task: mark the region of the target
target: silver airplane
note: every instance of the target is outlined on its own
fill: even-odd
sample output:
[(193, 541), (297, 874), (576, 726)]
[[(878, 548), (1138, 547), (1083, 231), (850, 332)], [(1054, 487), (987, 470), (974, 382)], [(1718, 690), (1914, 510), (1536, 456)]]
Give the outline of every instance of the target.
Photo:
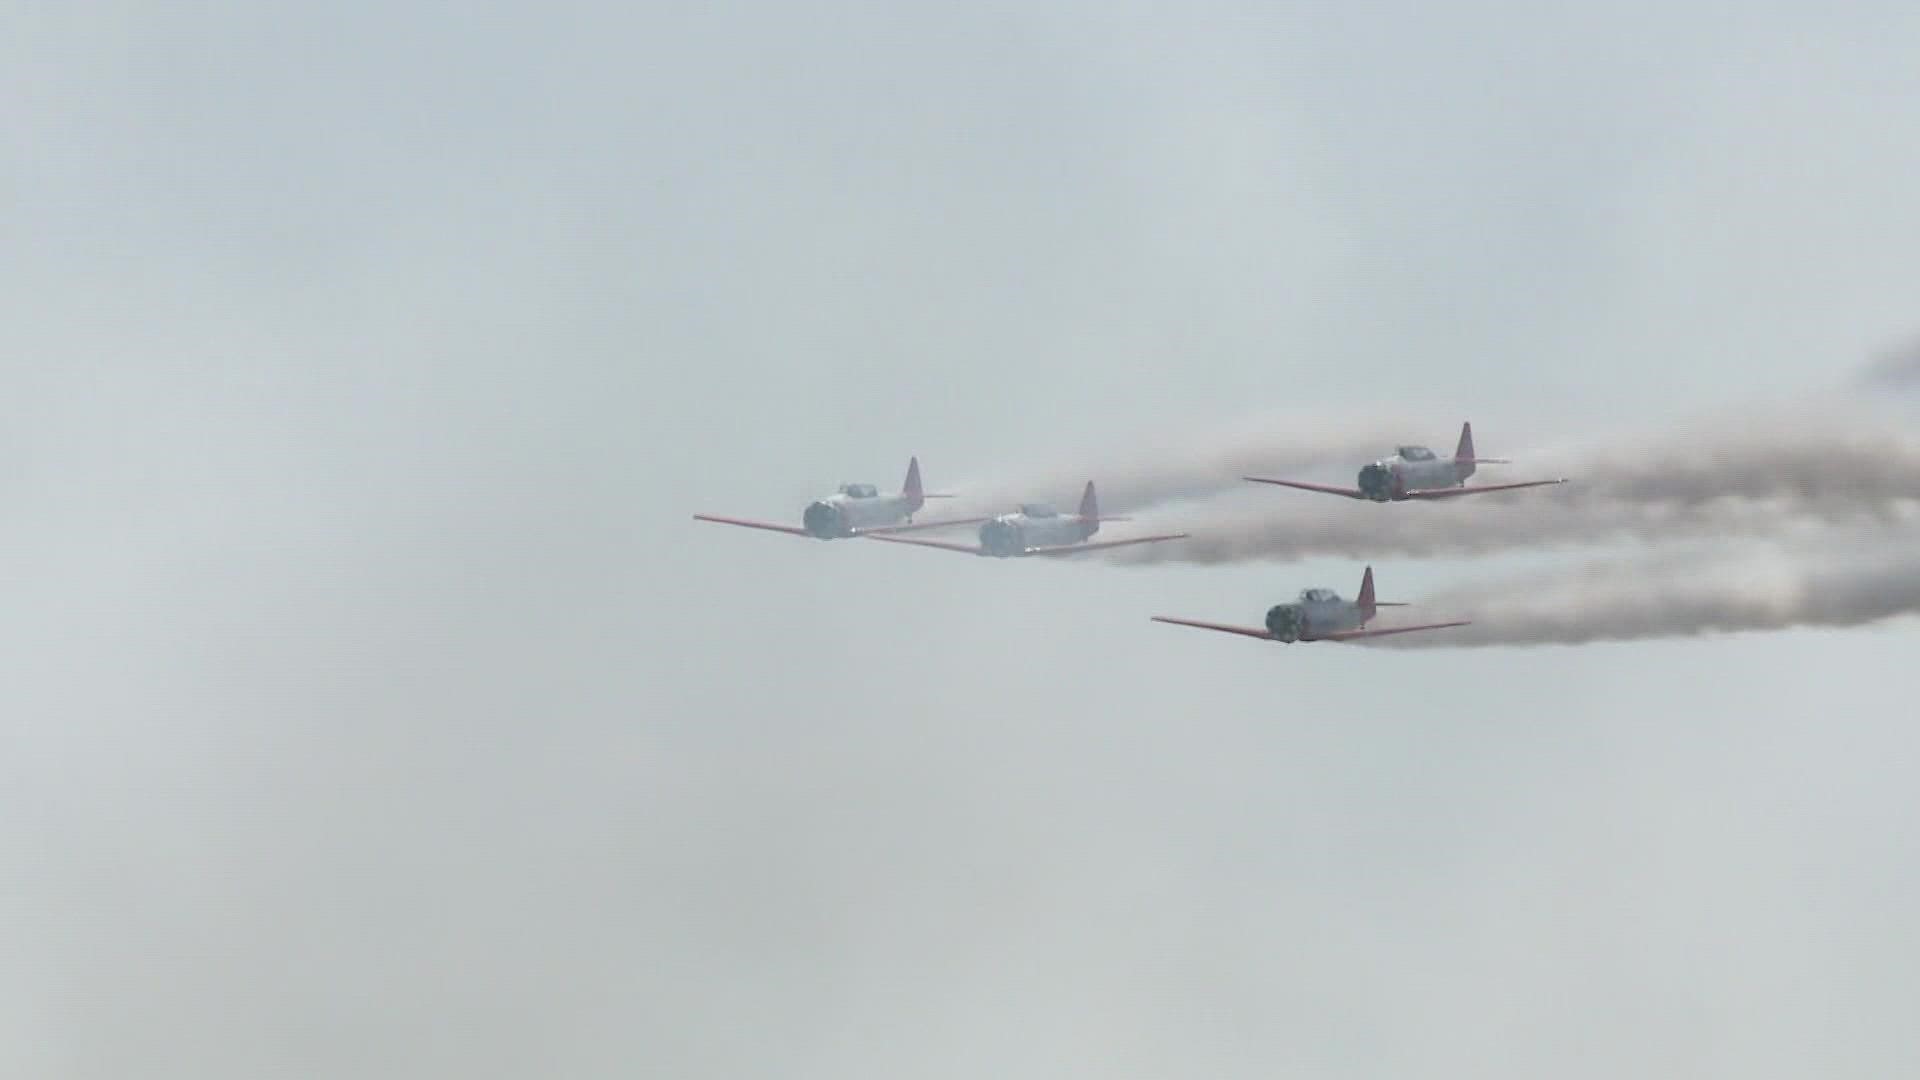
[(1372, 571), (1370, 566), (1365, 570), (1357, 599), (1346, 601), (1331, 589), (1309, 588), (1302, 591), (1296, 602), (1274, 605), (1267, 613), (1264, 629), (1163, 616), (1152, 616), (1152, 621), (1217, 631), (1289, 644), (1299, 641), (1350, 641), (1397, 634), (1470, 625), (1464, 620), (1370, 630), (1365, 628), (1380, 607), (1408, 605), (1376, 601)]
[(928, 499), (952, 498), (943, 494), (930, 494), (923, 491), (917, 458), (911, 458), (900, 493), (883, 495), (871, 483), (843, 483), (835, 494), (811, 503), (804, 509), (800, 526), (703, 514), (693, 514), (695, 520), (764, 530), (819, 539), (838, 539), (976, 523), (986, 519), (973, 517), (913, 523), (913, 517)]
[(1468, 487), (1464, 485), (1480, 464), (1509, 464), (1508, 460), (1476, 457), (1470, 423), (1463, 423), (1456, 451), (1452, 458), (1440, 458), (1426, 446), (1409, 445), (1397, 447), (1396, 454), (1363, 467), (1357, 476), (1357, 487), (1351, 488), (1245, 475), (1244, 480), (1379, 502), (1435, 499), (1566, 483), (1564, 478)]
[(1129, 520), (1099, 515), (1095, 486), (1091, 480), (1085, 486), (1077, 514), (1063, 515), (1050, 505), (1039, 503), (1021, 504), (1017, 512), (994, 517), (980, 526), (978, 546), (933, 540), (869, 534), (870, 539), (998, 558), (1067, 555), (1097, 550), (1186, 538), (1187, 533), (1165, 534), (1094, 543), (1087, 542), (1099, 531), (1102, 522)]

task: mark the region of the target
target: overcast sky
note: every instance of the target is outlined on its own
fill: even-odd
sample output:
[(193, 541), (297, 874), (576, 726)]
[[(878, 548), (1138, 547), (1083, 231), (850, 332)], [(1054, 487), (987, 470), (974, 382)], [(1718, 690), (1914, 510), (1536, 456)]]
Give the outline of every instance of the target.
[[(865, 543), (822, 544), (691, 523), (695, 510), (784, 518), (843, 479), (892, 485), (915, 453), (932, 488), (963, 488), (1269, 421), (1425, 417), (1405, 438), (1445, 446), (1467, 416), (1486, 454), (1822, 392), (1920, 327), (1913, 253), (1920, 249), (1920, 12), (1911, 5), (1627, 5), (1575, 16), (1542, 4), (1200, 5), (197, 5), (0, 5), (0, 491), (0, 1073), (21, 1077), (1595, 1077), (1889, 1077), (1920, 1071), (1920, 828), (1912, 809), (1914, 624), (1633, 644), (1398, 653), (1325, 646), (1278, 649), (1149, 624), (1152, 612), (1250, 620), (1303, 584), (1357, 585), (1353, 560), (1212, 567), (993, 562)], [(1488, 565), (1376, 560), (1382, 596), (1419, 597)]]

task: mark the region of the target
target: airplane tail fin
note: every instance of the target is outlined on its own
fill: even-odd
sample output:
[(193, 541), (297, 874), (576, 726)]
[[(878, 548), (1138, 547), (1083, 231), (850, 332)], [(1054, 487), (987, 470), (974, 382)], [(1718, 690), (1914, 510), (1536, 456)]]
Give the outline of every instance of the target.
[(924, 491), (916, 456), (910, 459), (906, 476), (900, 493), (912, 503), (914, 509), (918, 509), (923, 505), (925, 500), (938, 499), (949, 499), (957, 497), (953, 494), (928, 492)]
[(1370, 618), (1377, 607), (1374, 580), (1372, 568), (1368, 566), (1365, 570), (1359, 592), (1355, 602), (1364, 617)]
[(1083, 495), (1077, 511), (1077, 517), (1096, 523), (1132, 521), (1128, 516), (1100, 515), (1094, 482), (1089, 481), (1083, 490)]
[(924, 503), (925, 498), (917, 457), (911, 457), (902, 487), (902, 494), (915, 510)]
[(1462, 479), (1473, 474), (1477, 463), (1470, 422), (1463, 422), (1454, 460)]
[(1086, 484), (1078, 508), (1078, 515), (1082, 522), (1090, 526), (1090, 531), (1096, 531), (1100, 520), (1095, 485), (1090, 479)]
[(1464, 423), (1456, 450), (1455, 461), (1462, 479), (1474, 474), (1477, 464), (1510, 464), (1509, 459), (1488, 458), (1478, 457), (1475, 451), (1470, 423)]

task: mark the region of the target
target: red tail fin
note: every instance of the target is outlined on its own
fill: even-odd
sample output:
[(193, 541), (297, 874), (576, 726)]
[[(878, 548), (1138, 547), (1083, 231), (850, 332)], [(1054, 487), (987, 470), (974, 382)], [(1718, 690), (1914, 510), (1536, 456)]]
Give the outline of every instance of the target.
[(1359, 593), (1356, 599), (1356, 605), (1365, 617), (1370, 617), (1376, 609), (1376, 596), (1372, 569), (1369, 565), (1364, 571)]
[(911, 457), (902, 489), (902, 495), (907, 499), (914, 509), (918, 509), (924, 502), (924, 495), (917, 457)]
[(1470, 422), (1463, 422), (1455, 456), (1456, 465), (1462, 477), (1470, 476), (1475, 472), (1476, 456)]

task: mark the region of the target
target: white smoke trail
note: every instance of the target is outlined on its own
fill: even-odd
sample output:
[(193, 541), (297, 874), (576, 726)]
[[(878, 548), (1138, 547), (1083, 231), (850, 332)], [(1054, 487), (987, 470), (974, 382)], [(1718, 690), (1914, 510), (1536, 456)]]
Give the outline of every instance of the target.
[(1377, 646), (1411, 648), (1562, 644), (1666, 638), (1808, 626), (1850, 627), (1920, 612), (1920, 536), (1911, 527), (1830, 535), (1819, 544), (1740, 546), (1731, 551), (1697, 552), (1660, 558), (1599, 562), (1450, 591), (1421, 601), (1421, 615), (1472, 618), (1472, 626), (1379, 639)]

